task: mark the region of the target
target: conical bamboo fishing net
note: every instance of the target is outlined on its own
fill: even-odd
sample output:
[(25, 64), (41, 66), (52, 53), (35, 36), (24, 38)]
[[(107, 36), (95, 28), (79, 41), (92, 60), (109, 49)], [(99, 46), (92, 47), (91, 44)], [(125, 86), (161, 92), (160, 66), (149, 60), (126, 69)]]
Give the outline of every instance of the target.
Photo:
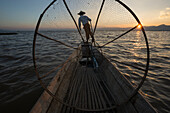
[[(146, 45), (146, 51), (147, 55), (143, 57), (146, 59), (146, 65), (145, 69), (140, 69), (144, 71), (144, 75), (141, 79), (137, 88), (125, 102), (129, 101), (137, 92), (141, 87), (147, 75), (149, 64), (149, 48), (146, 35), (143, 27), (136, 29), (141, 23), (137, 17), (131, 9), (126, 5), (122, 2), (118, 0), (53, 0), (41, 14), (36, 26), (33, 45), (33, 58), (36, 74), (41, 84), (48, 93), (55, 99), (66, 106), (77, 109), (87, 111), (103, 111), (113, 109), (119, 105), (115, 105), (98, 109), (82, 108), (75, 105), (71, 105), (67, 103), (62, 101), (61, 97), (54, 97), (55, 94), (46, 88), (48, 82), (61, 68), (63, 65), (72, 60), (68, 59), (65, 63), (60, 63), (65, 61), (72, 52), (73, 50), (77, 49), (80, 42), (86, 40), (84, 30), (80, 30), (78, 26), (78, 21), (79, 15), (76, 14), (81, 11), (85, 11), (87, 16), (91, 19), (91, 27), (94, 34), (95, 40), (98, 48), (104, 48), (107, 52), (107, 45), (111, 44), (115, 41), (121, 42), (122, 40), (119, 41), (120, 38), (125, 37), (129, 35), (132, 37), (136, 37), (136, 32), (132, 32), (136, 30), (140, 30), (140, 37), (141, 45)], [(106, 33), (109, 31), (118, 31), (120, 32)], [(115, 46), (112, 47), (115, 48)]]

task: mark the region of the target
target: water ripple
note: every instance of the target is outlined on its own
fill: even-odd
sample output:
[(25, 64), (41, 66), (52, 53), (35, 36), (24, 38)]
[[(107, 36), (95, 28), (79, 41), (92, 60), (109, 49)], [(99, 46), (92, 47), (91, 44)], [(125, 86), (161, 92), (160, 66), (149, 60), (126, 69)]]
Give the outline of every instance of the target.
[[(34, 69), (32, 61), (32, 50), (33, 32), (21, 32), (17, 35), (13, 36), (0, 36), (0, 63), (0, 98), (0, 107), (6, 109), (13, 108), (19, 106), (25, 108), (27, 112), (29, 111), (36, 101), (42, 92), (42, 88), (41, 88), (37, 79), (35, 75)], [(170, 61), (170, 32), (158, 32), (150, 31), (147, 32), (150, 46), (150, 56), (151, 56), (148, 76), (142, 88), (143, 94), (156, 109), (161, 113), (168, 113), (170, 110), (169, 106), (170, 98), (170, 91), (169, 87), (170, 83), (170, 71), (169, 67)], [(130, 34), (104, 47), (103, 50), (105, 54), (118, 69), (130, 80), (133, 85), (137, 85), (140, 81), (144, 73), (146, 62), (146, 49), (143, 37), (142, 35), (137, 36), (138, 33), (135, 31)], [(59, 45), (54, 42), (41, 37), (37, 37), (36, 54), (36, 58), (38, 66), (38, 69), (40, 69), (40, 73), (45, 73), (56, 67), (56, 65), (61, 63), (66, 60), (73, 50), (64, 47)], [(79, 36), (75, 31), (69, 32), (42, 32), (50, 37), (54, 37), (66, 43), (76, 46), (80, 43), (80, 39), (76, 38)], [(115, 36), (120, 33), (117, 31), (101, 31), (96, 33), (96, 39), (100, 45), (102, 45), (110, 40)], [(45, 80), (48, 83), (55, 74), (55, 71), (52, 75), (47, 77)], [(28, 104), (26, 108), (25, 102)]]

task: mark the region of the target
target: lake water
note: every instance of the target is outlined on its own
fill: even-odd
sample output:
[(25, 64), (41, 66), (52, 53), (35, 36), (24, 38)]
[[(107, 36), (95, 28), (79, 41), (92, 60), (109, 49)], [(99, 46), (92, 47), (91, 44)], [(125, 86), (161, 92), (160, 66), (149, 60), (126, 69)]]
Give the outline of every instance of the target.
[[(12, 113), (10, 112), (24, 113), (29, 112), (43, 91), (37, 79), (35, 74), (33, 65), (32, 54), (33, 32), (18, 32), (18, 35), (0, 36), (0, 113)], [(169, 113), (170, 111), (169, 104), (170, 106), (170, 87), (169, 89), (170, 81), (170, 31), (147, 31), (148, 38), (150, 47), (150, 66), (148, 76), (142, 88), (141, 89), (145, 98), (149, 101), (156, 110), (161, 113)], [(143, 37), (142, 32), (138, 31), (134, 31), (113, 42), (103, 48), (104, 53), (112, 62), (132, 83), (135, 87), (139, 83), (144, 73), (143, 69), (145, 69), (146, 59), (146, 52), (145, 41)], [(55, 42), (41, 37), (38, 37), (36, 45), (36, 55), (37, 63), (40, 74), (46, 73), (68, 58), (68, 57), (73, 51), (73, 49), (62, 46)], [(56, 32), (43, 32), (42, 33), (76, 47), (80, 42), (80, 38), (77, 32), (71, 31), (64, 31)], [(107, 42), (122, 33), (124, 31), (97, 31), (95, 37), (98, 43), (101, 45)], [(43, 80), (47, 83), (52, 79), (53, 75), (51, 75), (47, 77)]]

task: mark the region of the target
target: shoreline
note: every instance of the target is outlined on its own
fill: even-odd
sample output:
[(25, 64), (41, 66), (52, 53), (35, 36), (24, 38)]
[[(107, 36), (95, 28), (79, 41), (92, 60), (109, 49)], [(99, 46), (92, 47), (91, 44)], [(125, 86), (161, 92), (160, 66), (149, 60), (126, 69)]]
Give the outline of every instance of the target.
[(17, 35), (19, 33), (0, 33), (0, 35)]

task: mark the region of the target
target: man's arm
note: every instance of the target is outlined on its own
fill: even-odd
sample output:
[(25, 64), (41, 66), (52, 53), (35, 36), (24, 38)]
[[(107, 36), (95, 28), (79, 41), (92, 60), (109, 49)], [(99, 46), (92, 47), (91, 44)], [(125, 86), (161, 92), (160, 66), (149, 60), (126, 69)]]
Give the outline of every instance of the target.
[(92, 20), (90, 18), (86, 16), (87, 17), (90, 22)]
[(78, 24), (79, 24), (79, 28), (81, 31), (81, 22), (79, 17)]

